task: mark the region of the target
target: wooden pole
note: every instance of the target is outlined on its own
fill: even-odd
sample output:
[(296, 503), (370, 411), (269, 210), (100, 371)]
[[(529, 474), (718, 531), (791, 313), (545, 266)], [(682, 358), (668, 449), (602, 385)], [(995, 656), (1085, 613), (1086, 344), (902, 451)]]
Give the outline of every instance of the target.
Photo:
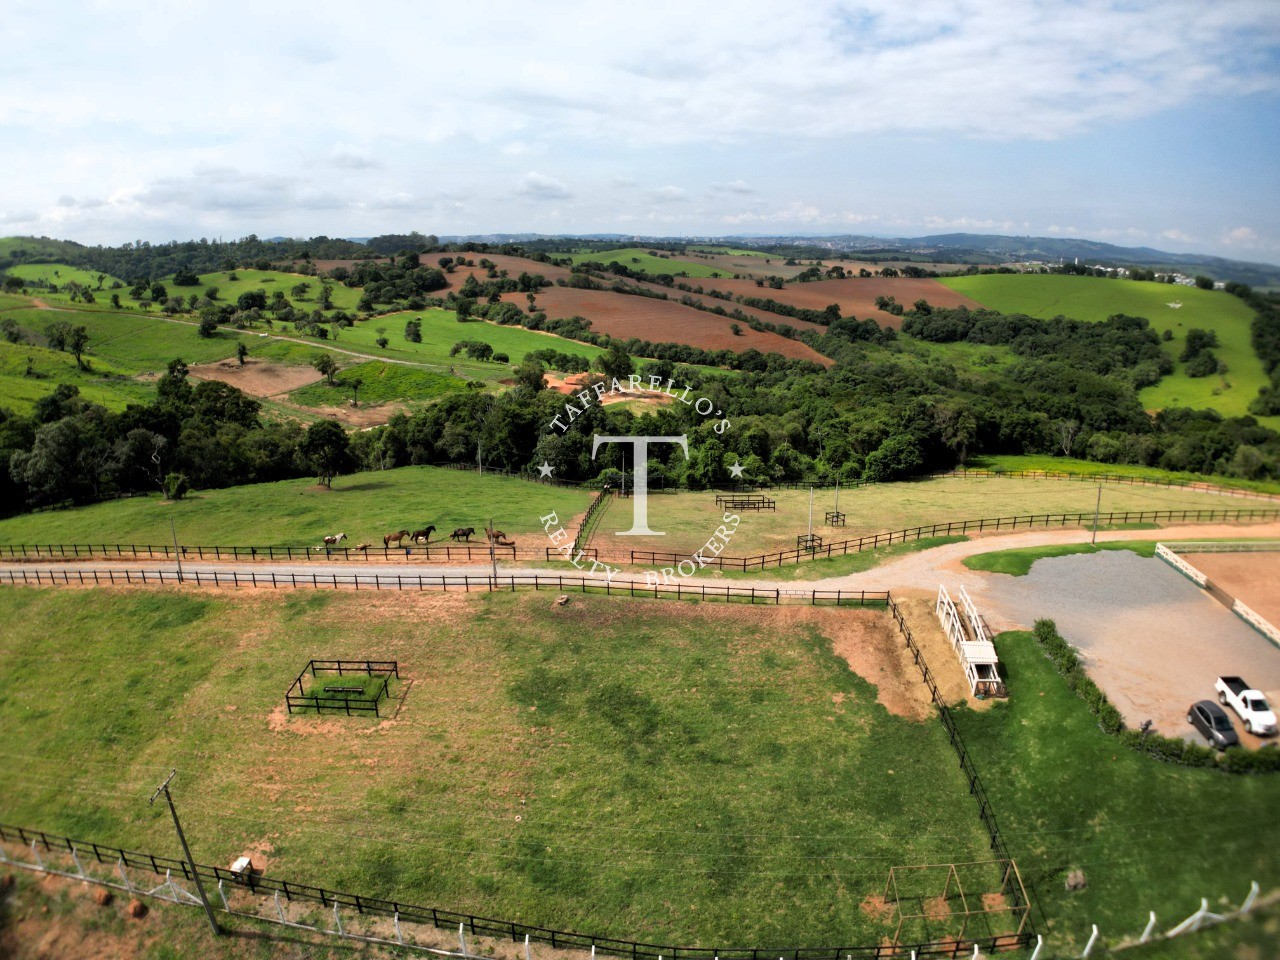
[(189, 867), (210, 926), (215, 936), (222, 932), (215, 918), (191, 853), (180, 824), (176, 809), (169, 790), (169, 783), (176, 774), (176, 768), (157, 789), (149, 800), (150, 804), (154, 804), (156, 797), (162, 792), (168, 804), (184, 856)]
[(1095, 515), (1091, 540), (1091, 545), (1096, 544), (1096, 537), (1098, 529), (1100, 510), (1100, 503), (1102, 492), (1102, 487), (1101, 483), (1098, 487), (1096, 504), (1095, 509)]

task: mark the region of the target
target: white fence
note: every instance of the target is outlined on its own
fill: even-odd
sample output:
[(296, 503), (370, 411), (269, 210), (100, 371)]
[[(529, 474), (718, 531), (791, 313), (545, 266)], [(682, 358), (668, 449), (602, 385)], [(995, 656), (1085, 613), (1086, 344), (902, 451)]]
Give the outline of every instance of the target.
[(1207, 576), (1175, 553), (1170, 547), (1163, 543), (1159, 543), (1156, 547), (1156, 556), (1173, 567), (1198, 585), (1203, 588), (1207, 587), (1208, 581)]
[(1232, 609), (1239, 617), (1278, 646), (1280, 646), (1280, 630), (1237, 598)]

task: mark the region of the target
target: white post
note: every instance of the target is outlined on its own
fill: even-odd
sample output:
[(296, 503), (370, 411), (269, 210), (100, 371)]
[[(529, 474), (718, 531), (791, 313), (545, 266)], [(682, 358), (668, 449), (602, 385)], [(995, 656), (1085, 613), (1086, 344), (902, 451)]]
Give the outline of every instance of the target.
[(531, 960), (530, 941), (530, 936), (526, 934), (524, 943), (525, 949), (525, 956), (526, 960)]
[(1082, 960), (1089, 956), (1098, 938), (1099, 932), (1096, 924), (1092, 926), (1091, 935), (1081, 955)]
[(394, 927), (398, 943), (404, 944), (404, 941), (399, 920), (398, 909), (394, 915)]
[(811, 538), (812, 534), (813, 508), (813, 486), (810, 487), (809, 508), (808, 534)]
[(1040, 954), (1044, 943), (1042, 935), (1037, 935), (1037, 944), (1031, 956), (1030, 960), (1038, 960)]
[(1149, 940), (1156, 924), (1156, 915), (1154, 911), (1149, 912), (1149, 920), (1140, 938), (1139, 943), (1145, 943)]
[(34, 839), (31, 843), (31, 850), (40, 870), (46, 870), (45, 865), (39, 854), (36, 842)]
[(839, 510), (839, 480), (837, 479), (835, 483), (835, 502), (834, 509), (837, 513)]
[(85, 877), (85, 873), (82, 865), (78, 857), (74, 844), (71, 844), (71, 855), (80, 877)]
[(979, 946), (975, 942), (972, 958), (973, 956), (973, 960), (979, 960), (980, 955), (979, 950)]
[(278, 915), (281, 923), (287, 923), (281, 903), (278, 889), (274, 894), (274, 900)]
[(1259, 893), (1259, 886), (1256, 881), (1252, 881), (1250, 890), (1246, 898), (1239, 911), (1241, 914), (1248, 913), (1251, 909)]
[(337, 932), (342, 937), (344, 934), (338, 910), (338, 904), (335, 902), (333, 906), (333, 912), (334, 920)]
[(225, 892), (223, 880), (219, 878), (218, 885), (218, 890), (224, 906), (224, 910), (231, 913), (229, 904)]
[(133, 889), (125, 871), (123, 859), (119, 857), (117, 864), (117, 870), (127, 891), (132, 893)]
[(467, 954), (467, 949), (464, 928), (464, 923), (460, 922), (458, 931), (460, 947), (460, 952), (465, 955)]

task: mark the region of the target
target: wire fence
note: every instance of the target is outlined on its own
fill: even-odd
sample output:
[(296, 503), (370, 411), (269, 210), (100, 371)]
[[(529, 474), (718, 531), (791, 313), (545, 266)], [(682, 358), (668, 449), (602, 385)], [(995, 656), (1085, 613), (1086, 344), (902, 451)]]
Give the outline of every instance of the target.
[(820, 558), (829, 558), (928, 538), (1024, 528), (1093, 524), (1095, 519), (1100, 527), (1133, 524), (1237, 522), (1280, 519), (1280, 508), (1256, 508), (1252, 509), (1173, 510), (1039, 514), (940, 522), (906, 529), (869, 535), (805, 548), (798, 548), (749, 557), (734, 557), (630, 550), (630, 563), (639, 565), (656, 566), (693, 562), (699, 565), (744, 572)]
[[(26, 560), (73, 559), (142, 559), (244, 561), (367, 562), (371, 561), (488, 562), (491, 558), (491, 546), (477, 542), (395, 547), (354, 546), (350, 547), (178, 545), (124, 544), (0, 544), (0, 556)], [(494, 544), (492, 556), (505, 562), (559, 559), (562, 554), (553, 548), (534, 548)], [(584, 547), (579, 551), (585, 559), (596, 559), (597, 550)]]

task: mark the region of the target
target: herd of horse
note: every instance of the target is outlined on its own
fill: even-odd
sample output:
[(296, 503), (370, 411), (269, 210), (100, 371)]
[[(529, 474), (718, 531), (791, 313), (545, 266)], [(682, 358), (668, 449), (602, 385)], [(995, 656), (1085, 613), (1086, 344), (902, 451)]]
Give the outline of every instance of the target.
[[(431, 537), (437, 530), (432, 524), (411, 532), (406, 529), (390, 532), (383, 536), (384, 549), (393, 546), (400, 547), (405, 539), (413, 543), (430, 543)], [(495, 546), (514, 547), (516, 542), (509, 538), (505, 532), (490, 528), (485, 528), (486, 540)], [(476, 532), (475, 527), (458, 527), (447, 538), (453, 541), (470, 543)], [(323, 545), (316, 548), (317, 551), (338, 546), (348, 536), (342, 532), (323, 537)], [(362, 543), (355, 546), (356, 550), (367, 550), (373, 547), (373, 543)]]

